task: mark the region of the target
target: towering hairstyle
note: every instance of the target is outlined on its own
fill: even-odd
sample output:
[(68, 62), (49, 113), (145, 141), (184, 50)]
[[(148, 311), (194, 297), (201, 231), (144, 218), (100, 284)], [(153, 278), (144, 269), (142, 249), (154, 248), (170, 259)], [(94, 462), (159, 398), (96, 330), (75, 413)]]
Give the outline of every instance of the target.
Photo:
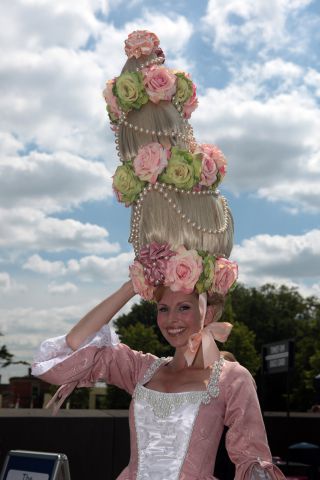
[(170, 70), (163, 65), (164, 55), (159, 46), (159, 39), (152, 32), (139, 31), (131, 33), (125, 43), (125, 50), (129, 58), (124, 65), (120, 76), (108, 81), (104, 94), (111, 123), (116, 135), (116, 142), (121, 164), (117, 169), (113, 178), (113, 186), (118, 200), (131, 208), (131, 229), (129, 241), (133, 244), (136, 260), (129, 270), (135, 289), (143, 298), (150, 299), (154, 297), (159, 286), (169, 286), (174, 291), (208, 293), (211, 298), (224, 297), (237, 277), (237, 264), (228, 260), (233, 246), (234, 225), (232, 215), (226, 200), (216, 189), (225, 174), (226, 161), (221, 151), (214, 145), (197, 145), (188, 119), (197, 105), (196, 88), (189, 75), (183, 72)]
[[(216, 256), (222, 256), (229, 257), (233, 246), (233, 238), (234, 228), (232, 215), (230, 209), (226, 206), (224, 198), (219, 195), (215, 196), (194, 195), (190, 192), (184, 193), (173, 191), (169, 192), (171, 203), (176, 205), (175, 209), (168, 209), (168, 199), (161, 193), (151, 190), (143, 201), (139, 232), (139, 242), (140, 246), (156, 241), (160, 243), (166, 241), (175, 248), (182, 244), (189, 249), (205, 250)], [(130, 160), (136, 156), (140, 147), (152, 141), (160, 143), (165, 147), (177, 146), (184, 149), (188, 147), (185, 140), (171, 136), (158, 135), (158, 132), (171, 131), (184, 131), (184, 122), (176, 107), (171, 102), (161, 101), (157, 104), (149, 101), (138, 110), (131, 110), (127, 116), (127, 121), (142, 128), (143, 132), (127, 128), (122, 125), (119, 128), (119, 148), (123, 159)], [(133, 72), (143, 64), (155, 58), (154, 53), (149, 56), (142, 56), (138, 59), (134, 58), (128, 59), (121, 72)], [(226, 223), (228, 227), (221, 233), (208, 234), (209, 229), (215, 231), (223, 228)], [(203, 228), (199, 230), (192, 227), (193, 223), (200, 224)], [(146, 129), (156, 132), (150, 140), (150, 134), (145, 133)], [(187, 224), (186, 217), (191, 220)], [(208, 232), (203, 232), (204, 228)]]

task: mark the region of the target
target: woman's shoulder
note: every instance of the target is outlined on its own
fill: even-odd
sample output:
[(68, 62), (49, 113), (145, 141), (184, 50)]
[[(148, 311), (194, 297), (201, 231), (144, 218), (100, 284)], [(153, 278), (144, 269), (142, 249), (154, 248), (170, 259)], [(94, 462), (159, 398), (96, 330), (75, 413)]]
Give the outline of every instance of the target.
[(220, 379), (222, 385), (229, 386), (231, 385), (238, 386), (249, 383), (255, 385), (254, 379), (248, 369), (236, 361), (229, 361), (224, 358), (223, 366)]

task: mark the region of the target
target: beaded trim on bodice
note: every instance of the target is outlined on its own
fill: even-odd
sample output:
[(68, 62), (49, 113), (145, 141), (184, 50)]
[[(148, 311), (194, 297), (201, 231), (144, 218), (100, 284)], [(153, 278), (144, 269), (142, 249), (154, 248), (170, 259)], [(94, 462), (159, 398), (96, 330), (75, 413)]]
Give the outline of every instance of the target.
[(146, 372), (141, 382), (137, 383), (133, 396), (134, 400), (143, 400), (151, 407), (155, 415), (160, 418), (167, 418), (175, 409), (180, 407), (185, 404), (195, 404), (199, 403), (208, 404), (212, 398), (218, 397), (219, 393), (219, 379), (224, 361), (225, 360), (221, 357), (219, 361), (215, 362), (206, 391), (173, 392), (175, 393), (160, 392), (143, 387), (152, 377), (159, 367), (170, 360), (167, 358), (162, 358), (156, 359)]

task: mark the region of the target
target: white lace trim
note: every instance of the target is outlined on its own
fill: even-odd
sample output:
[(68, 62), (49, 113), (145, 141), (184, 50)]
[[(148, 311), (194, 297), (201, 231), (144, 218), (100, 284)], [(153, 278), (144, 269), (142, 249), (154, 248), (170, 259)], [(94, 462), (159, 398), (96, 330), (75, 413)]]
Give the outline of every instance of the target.
[(134, 399), (138, 401), (141, 400), (145, 402), (152, 408), (154, 415), (160, 418), (166, 418), (170, 415), (178, 408), (186, 404), (195, 404), (199, 403), (208, 404), (212, 398), (217, 398), (219, 394), (219, 380), (224, 361), (222, 356), (220, 360), (215, 362), (206, 391), (176, 392), (172, 393), (155, 391), (144, 387), (144, 386), (153, 376), (159, 367), (168, 362), (171, 358), (160, 358), (155, 360), (151, 365), (145, 374), (141, 382), (137, 383), (133, 396)]
[[(264, 468), (257, 464), (254, 464), (251, 471), (250, 480), (271, 480), (272, 477), (271, 476), (268, 471), (267, 472)], [(260, 459), (258, 456), (258, 461), (260, 461)]]
[(109, 325), (104, 325), (100, 330), (86, 339), (76, 351), (73, 351), (67, 344), (65, 335), (49, 339), (42, 342), (37, 353), (35, 354), (34, 361), (32, 365), (32, 373), (35, 377), (41, 375), (77, 352), (82, 349), (93, 346), (100, 348), (107, 346), (114, 346), (119, 343), (119, 339), (116, 333), (110, 329)]

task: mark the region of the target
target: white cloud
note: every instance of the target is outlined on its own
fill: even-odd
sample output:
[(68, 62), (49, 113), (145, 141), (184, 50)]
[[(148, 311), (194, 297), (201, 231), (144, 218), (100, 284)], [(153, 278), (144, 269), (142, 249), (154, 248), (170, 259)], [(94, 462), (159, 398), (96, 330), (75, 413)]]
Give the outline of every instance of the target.
[[(1, 309), (1, 323), (0, 328), (5, 337), (6, 342), (11, 345), (13, 349), (23, 346), (30, 351), (38, 346), (43, 336), (52, 337), (66, 333), (74, 323), (82, 317), (87, 309), (92, 308), (92, 305), (88, 306), (87, 304), (75, 305), (71, 305), (64, 307), (57, 307), (48, 309), (24, 308)], [(16, 332), (20, 332), (18, 336)], [(15, 334), (16, 338), (12, 338)]]
[[(71, 328), (78, 321), (91, 309), (103, 299), (102, 295), (100, 299), (91, 297), (88, 301), (85, 296), (75, 303), (60, 307), (42, 308), (31, 307), (27, 308), (20, 307), (4, 309), (0, 309), (0, 331), (5, 335), (0, 339), (7, 347), (10, 352), (14, 354), (16, 359), (23, 360), (31, 362), (41, 342), (46, 339), (66, 334)], [(13, 367), (3, 372), (3, 378), (7, 375), (26, 375), (26, 370), (19, 367)], [(118, 312), (118, 316), (129, 311), (137, 297), (135, 297)], [(75, 291), (73, 298), (78, 294)]]
[(102, 88), (105, 80), (105, 75), (96, 60), (96, 54), (91, 51), (74, 51), (56, 47), (47, 50), (45, 54), (36, 51), (30, 52), (19, 50), (2, 57), (0, 68), (0, 86), (2, 93), (0, 104), (2, 115), (0, 121), (0, 129), (7, 131), (14, 131), (20, 140), (26, 143), (32, 142), (48, 151), (68, 151), (85, 157), (104, 158), (107, 151), (108, 142), (112, 142), (112, 134), (105, 127), (107, 120), (102, 92)]
[[(112, 24), (98, 20), (94, 13), (98, 10), (106, 11), (105, 2), (101, 1), (92, 2), (83, 0), (76, 5), (60, 0), (56, 2), (43, 1), (13, 2), (6, 0), (2, 12), (3, 28), (0, 32), (6, 39), (0, 65), (0, 87), (2, 94), (0, 101), (1, 116), (0, 127), (4, 132), (14, 132), (18, 140), (25, 144), (34, 144), (39, 148), (48, 152), (63, 151), (90, 158), (107, 159), (108, 164), (112, 170), (117, 162), (114, 149), (113, 136), (109, 129), (102, 92), (105, 81), (119, 74), (126, 57), (123, 48), (123, 42), (129, 32), (135, 29), (147, 27), (158, 32), (164, 48), (169, 48), (172, 55), (173, 67), (178, 60), (180, 68), (188, 63), (183, 56), (183, 51), (193, 31), (193, 26), (185, 17), (177, 15), (169, 16), (147, 10), (143, 10), (143, 16), (117, 30)], [(83, 48), (88, 41), (90, 45), (88, 49)]]
[(127, 36), (132, 30), (141, 30), (146, 29), (156, 33), (160, 40), (160, 45), (164, 52), (165, 53), (170, 50), (170, 55), (180, 55), (188, 42), (194, 30), (192, 23), (190, 23), (186, 17), (177, 14), (167, 15), (151, 10), (146, 9), (143, 13), (142, 18), (138, 18), (131, 22), (126, 23), (124, 30), (125, 30)]
[(70, 282), (66, 282), (62, 284), (58, 284), (54, 282), (51, 282), (48, 286), (48, 291), (50, 294), (57, 295), (67, 295), (76, 293), (78, 291), (78, 287), (74, 284)]
[(99, 162), (93, 162), (65, 152), (58, 152), (51, 154), (33, 152), (22, 157), (8, 156), (0, 160), (0, 202), (2, 206), (7, 208), (26, 207), (36, 208), (46, 212), (54, 212), (69, 209), (89, 200), (99, 200), (112, 195), (111, 180), (111, 173)]
[(12, 294), (18, 292), (25, 292), (27, 288), (26, 287), (25, 285), (16, 282), (8, 272), (1, 272), (0, 270), (0, 292), (3, 294)]
[[(303, 180), (280, 182), (276, 185), (258, 189), (258, 196), (273, 202), (281, 202), (288, 205), (288, 212), (295, 214), (302, 210), (311, 213), (318, 214), (320, 210), (319, 198), (320, 196), (319, 169), (313, 180), (312, 177), (312, 171), (310, 171), (310, 178)], [(318, 161), (318, 169), (320, 163)]]
[(80, 0), (75, 3), (70, 1), (60, 0), (56, 0), (52, 2), (49, 0), (3, 0), (1, 5), (0, 38), (1, 44), (7, 48), (41, 49), (53, 45), (61, 45), (70, 48), (77, 48), (85, 45), (89, 38), (90, 34), (99, 31), (99, 23), (94, 14), (95, 10), (103, 9), (106, 14), (106, 2), (94, 0)]
[(111, 243), (107, 241), (108, 232), (105, 228), (88, 223), (82, 223), (71, 218), (62, 220), (57, 218), (47, 217), (39, 211), (31, 208), (19, 208), (12, 210), (0, 209), (0, 247), (4, 248), (9, 251), (17, 251), (22, 252), (42, 250), (57, 252), (65, 250), (73, 250), (93, 253), (113, 253), (118, 252), (120, 248), (118, 243)]
[[(159, 32), (164, 48), (169, 47), (173, 55), (173, 64), (176, 56), (185, 65), (182, 52), (192, 33), (193, 28), (186, 18), (181, 16), (168, 17), (158, 13), (144, 12), (144, 17), (117, 30), (113, 25), (94, 20), (94, 5), (84, 1), (75, 9), (61, 3), (54, 7), (52, 2), (42, 2), (27, 5), (18, 3), (8, 17), (8, 21), (15, 33), (14, 47), (4, 50), (0, 67), (0, 86), (2, 93), (0, 104), (1, 111), (0, 128), (5, 131), (14, 131), (19, 139), (24, 143), (33, 143), (47, 151), (67, 151), (79, 155), (92, 158), (107, 159), (112, 169), (116, 162), (113, 141), (113, 134), (109, 131), (102, 91), (105, 81), (120, 73), (121, 67), (126, 59), (123, 49), (123, 41), (131, 30), (148, 25), (152, 29)], [(42, 25), (40, 20), (43, 11), (48, 21), (39, 29), (34, 28), (33, 19), (37, 18), (37, 24)], [(92, 37), (92, 48), (87, 50), (76, 48), (85, 44)], [(58, 38), (50, 38), (50, 32), (57, 32)], [(19, 29), (19, 24), (23, 22), (23, 28)], [(82, 20), (86, 21), (82, 30)], [(27, 20), (32, 19), (31, 25)], [(65, 27), (69, 35), (64, 32)]]
[(0, 291), (5, 292), (9, 291), (11, 288), (12, 284), (10, 275), (6, 272), (0, 272)]
[(273, 58), (273, 59), (261, 64), (257, 65), (258, 69), (260, 70), (259, 75), (262, 75), (263, 80), (270, 79), (276, 77), (281, 77), (281, 81), (288, 79), (299, 79), (303, 73), (303, 69), (299, 66), (291, 62), (287, 62), (280, 58)]
[(4, 155), (15, 155), (19, 152), (18, 151), (23, 149), (24, 147), (23, 143), (21, 142), (10, 133), (8, 132), (1, 132), (0, 130), (0, 138), (1, 154)]
[(290, 35), (287, 28), (287, 18), (290, 13), (295, 13), (307, 6), (313, 0), (274, 0), (267, 2), (263, 0), (231, 0), (227, 1), (221, 0), (209, 0), (206, 14), (203, 18), (203, 23), (206, 34), (212, 38), (215, 49), (241, 44), (249, 48), (256, 48), (263, 45), (269, 49), (273, 48), (277, 49), (290, 41)]
[(315, 94), (318, 97), (320, 97), (320, 72), (317, 71), (313, 69), (308, 69), (305, 76), (305, 83), (310, 86), (314, 88)]
[(243, 241), (240, 245), (236, 245), (233, 251), (233, 258), (239, 263), (240, 281), (249, 285), (262, 285), (267, 282), (281, 284), (294, 284), (306, 287), (309, 282), (316, 284), (319, 280), (320, 236), (320, 230), (315, 229), (302, 235), (258, 235)]
[(122, 253), (115, 257), (107, 258), (98, 257), (93, 255), (81, 258), (80, 260), (68, 260), (68, 273), (76, 274), (80, 278), (86, 281), (99, 280), (105, 283), (112, 281), (125, 281), (128, 277), (128, 270), (129, 264), (133, 261), (134, 257), (134, 252)]
[(128, 278), (128, 270), (129, 264), (133, 261), (134, 257), (133, 252), (125, 252), (113, 257), (107, 258), (94, 255), (86, 256), (79, 259), (71, 259), (66, 262), (58, 261), (51, 261), (43, 259), (40, 255), (35, 254), (28, 258), (23, 267), (24, 268), (40, 274), (44, 274), (52, 276), (64, 276), (68, 275), (73, 276), (78, 280), (88, 282), (97, 281), (105, 283), (124, 281)]
[[(303, 81), (303, 71), (293, 64), (276, 61), (277, 65), (283, 67), (277, 71), (272, 61), (263, 67), (255, 65), (242, 69), (235, 80), (222, 90), (210, 88), (200, 100), (198, 109), (193, 115), (197, 136), (200, 141), (217, 143), (224, 151), (229, 161), (229, 172), (224, 183), (229, 190), (236, 194), (243, 192), (255, 192), (261, 197), (286, 204), (293, 208), (310, 212), (320, 211), (317, 186), (320, 182), (319, 168), (320, 142), (319, 136), (320, 126), (320, 111), (312, 96), (305, 88)], [(272, 91), (263, 83), (276, 75), (279, 77), (279, 90)]]
[(64, 265), (64, 262), (60, 261), (50, 261), (43, 259), (39, 254), (34, 254), (23, 264), (22, 268), (28, 270), (38, 273), (42, 274), (53, 275), (63, 275), (66, 273), (66, 269)]

